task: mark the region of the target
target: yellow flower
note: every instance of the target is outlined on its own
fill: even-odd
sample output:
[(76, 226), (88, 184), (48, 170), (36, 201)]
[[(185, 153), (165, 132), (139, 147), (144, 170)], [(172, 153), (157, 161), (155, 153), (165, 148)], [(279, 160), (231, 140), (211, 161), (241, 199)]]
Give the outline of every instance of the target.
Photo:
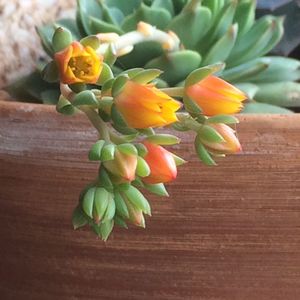
[(115, 103), (117, 108), (124, 118), (130, 127), (142, 129), (143, 128), (158, 127), (167, 125), (177, 121), (176, 112), (181, 106), (179, 102), (159, 90), (152, 85), (144, 85), (136, 83), (132, 81), (128, 81), (125, 85), (122, 91), (115, 99)]
[(242, 102), (247, 98), (245, 94), (238, 89), (234, 87), (234, 86), (219, 78), (214, 76), (209, 76), (197, 83), (187, 88), (186, 91), (187, 96), (198, 104), (202, 110), (204, 115), (211, 116), (221, 114), (233, 114), (238, 112), (243, 108)]
[(61, 82), (66, 84), (83, 83), (88, 83), (92, 84), (97, 82), (102, 70), (102, 62), (103, 58), (96, 53), (94, 49), (89, 46), (85, 47), (80, 43), (75, 41), (63, 50), (55, 54), (55, 59), (57, 63), (59, 70)]

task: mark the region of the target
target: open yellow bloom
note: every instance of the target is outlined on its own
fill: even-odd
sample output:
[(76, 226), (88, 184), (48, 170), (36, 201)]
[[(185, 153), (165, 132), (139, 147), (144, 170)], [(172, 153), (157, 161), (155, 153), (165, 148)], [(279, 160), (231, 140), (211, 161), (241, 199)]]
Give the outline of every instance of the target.
[(63, 50), (55, 54), (55, 59), (58, 65), (60, 76), (61, 82), (66, 84), (83, 83), (88, 83), (92, 84), (97, 82), (102, 70), (102, 62), (103, 58), (96, 53), (94, 49), (89, 46), (85, 47), (80, 43), (75, 41)]
[(175, 100), (152, 85), (144, 85), (136, 83), (132, 81), (128, 81), (125, 85), (122, 91), (115, 99), (115, 103), (117, 108), (124, 118), (129, 126), (134, 128), (143, 129), (141, 128), (157, 127), (164, 126), (176, 122), (177, 120), (176, 112), (181, 106), (180, 102)]
[(211, 116), (221, 114), (233, 114), (239, 112), (243, 106), (242, 102), (247, 98), (245, 94), (241, 91), (225, 81), (217, 77), (213, 76), (209, 76), (204, 79), (193, 85), (188, 87), (186, 90), (186, 95), (198, 104), (202, 110), (204, 115)]

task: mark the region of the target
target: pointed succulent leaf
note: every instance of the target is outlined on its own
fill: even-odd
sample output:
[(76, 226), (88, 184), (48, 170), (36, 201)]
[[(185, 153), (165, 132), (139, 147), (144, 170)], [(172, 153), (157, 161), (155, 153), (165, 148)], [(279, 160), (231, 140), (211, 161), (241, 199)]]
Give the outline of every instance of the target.
[(125, 33), (117, 26), (104, 21), (98, 18), (90, 17), (90, 26), (89, 24), (91, 34), (105, 33), (109, 33), (113, 32), (121, 35)]
[(126, 32), (132, 31), (136, 29), (136, 25), (141, 21), (148, 23), (162, 30), (167, 26), (171, 19), (171, 14), (166, 10), (162, 8), (151, 8), (147, 6), (142, 3), (138, 9), (133, 13), (125, 18), (123, 23), (122, 25), (122, 29)]
[(67, 47), (72, 43), (73, 39), (71, 32), (64, 28), (60, 27), (55, 30), (52, 40), (52, 43), (54, 51), (54, 52), (58, 52), (61, 51)]
[(101, 237), (103, 241), (107, 241), (107, 240), (113, 229), (114, 225), (114, 221), (112, 220), (108, 221), (104, 223), (102, 223), (99, 225), (99, 229)]
[(108, 190), (110, 191), (113, 190), (113, 185), (110, 178), (108, 173), (103, 166), (100, 166), (99, 173), (98, 177), (102, 187), (104, 187)]
[(169, 197), (169, 195), (163, 183), (158, 183), (160, 184), (145, 184), (144, 187), (147, 190), (156, 195), (160, 196), (164, 196)]
[(117, 215), (115, 215), (114, 220), (115, 224), (119, 226), (120, 227), (127, 229), (128, 229), (128, 227), (126, 223), (123, 218)]
[(110, 67), (105, 63), (103, 63), (102, 68), (102, 69), (101, 73), (97, 82), (98, 85), (102, 85), (107, 81), (113, 78), (114, 78), (113, 72), (112, 71)]
[(198, 130), (198, 135), (201, 140), (204, 140), (208, 142), (215, 143), (219, 143), (224, 142), (224, 138), (212, 127), (207, 125), (203, 125), (199, 131)]
[(88, 223), (87, 217), (86, 216), (82, 210), (82, 209), (79, 204), (74, 210), (73, 213), (72, 217), (72, 221), (73, 227), (75, 230), (84, 226)]
[(120, 94), (123, 89), (124, 86), (129, 79), (130, 78), (126, 75), (119, 75), (115, 80), (112, 87), (112, 93), (113, 97), (115, 97), (119, 94)]
[(123, 143), (125, 144), (119, 144), (117, 147), (119, 151), (125, 154), (130, 155), (138, 155), (138, 152), (136, 148), (133, 144), (127, 143)]
[(114, 195), (114, 199), (116, 206), (116, 213), (121, 216), (125, 218), (129, 218), (129, 214), (128, 209), (124, 200), (119, 192), (115, 192)]
[(172, 154), (175, 162), (176, 166), (180, 166), (186, 163), (188, 162), (186, 161), (180, 157), (174, 154)]
[(87, 47), (88, 46), (94, 49), (95, 50), (97, 50), (100, 46), (100, 42), (98, 37), (94, 35), (89, 35), (91, 36), (88, 36), (80, 40), (80, 42), (83, 46)]
[(79, 93), (86, 90), (87, 89), (87, 85), (84, 83), (73, 83), (75, 84), (70, 84), (69, 87), (74, 93)]
[(198, 137), (196, 137), (195, 144), (195, 149), (198, 156), (201, 161), (207, 165), (212, 166), (216, 165), (215, 161), (213, 159), (209, 153), (203, 145)]
[(104, 52), (104, 56), (103, 61), (111, 67), (113, 67), (114, 63), (116, 62), (117, 56), (116, 52), (112, 45), (109, 45), (105, 53)]
[(109, 193), (108, 199), (108, 203), (107, 208), (105, 214), (103, 218), (103, 223), (107, 222), (108, 221), (113, 219), (115, 215), (116, 209), (115, 200), (114, 202), (113, 194)]
[(273, 105), (265, 103), (253, 102), (246, 104), (242, 112), (244, 114), (289, 114), (293, 114), (294, 112), (288, 109)]
[(174, 85), (183, 80), (194, 70), (200, 66), (201, 58), (200, 54), (194, 51), (188, 50), (183, 50), (179, 51), (173, 52), (165, 54), (148, 62), (145, 67), (147, 68), (158, 68), (164, 72), (160, 77), (171, 85)]
[(141, 192), (136, 188), (132, 186), (130, 186), (128, 190), (124, 192), (125, 195), (132, 205), (137, 208), (141, 210), (146, 214), (151, 215), (151, 209), (149, 204), (147, 200)]
[(185, 81), (185, 87), (188, 87), (195, 84), (199, 82), (208, 76), (220, 71), (224, 68), (224, 64), (222, 63), (215, 63), (217, 64), (210, 65), (205, 67), (199, 68), (191, 72), (188, 76)]
[(226, 60), (230, 54), (235, 44), (236, 38), (237, 38), (238, 26), (237, 24), (233, 24), (228, 30), (211, 48), (206, 55), (203, 61), (203, 65), (207, 65), (219, 62), (227, 61)]
[(98, 222), (102, 220), (104, 215), (105, 215), (108, 205), (109, 197), (109, 193), (106, 189), (101, 187), (97, 187), (95, 192), (94, 201), (94, 218), (96, 215), (96, 218)]
[(93, 187), (89, 189), (88, 189), (83, 198), (82, 204), (82, 208), (85, 213), (91, 218), (93, 218), (93, 214), (94, 198), (96, 190), (96, 189), (97, 188)]
[(239, 35), (242, 35), (248, 31), (252, 26), (255, 20), (255, 15), (256, 1), (251, 0), (249, 1), (240, 1), (238, 4), (235, 14), (233, 22), (238, 23), (239, 29)]
[[(181, 13), (174, 17), (168, 26), (168, 29), (174, 31), (178, 36), (181, 42), (186, 48), (191, 49), (195, 49), (196, 45), (200, 42), (201, 38), (204, 36), (211, 26), (211, 11), (205, 7), (201, 7), (199, 0), (198, 5), (191, 9), (186, 9), (181, 11)], [(190, 1), (187, 5), (191, 3)]]
[(56, 110), (60, 113), (64, 114), (65, 115), (73, 115), (77, 110), (71, 103), (70, 101), (65, 98), (65, 97), (61, 95), (58, 102), (56, 106)]
[(88, 90), (85, 90), (75, 95), (74, 99), (72, 103), (75, 106), (81, 106), (85, 105), (92, 106), (98, 106), (98, 101), (95, 95), (92, 91)]
[(115, 104), (113, 104), (111, 108), (111, 116), (114, 123), (115, 124), (118, 126), (123, 127), (128, 127), (128, 126), (120, 112), (118, 111)]
[(114, 158), (116, 147), (114, 144), (109, 144), (105, 145), (102, 149), (101, 154), (101, 161), (103, 162), (113, 160)]
[(132, 81), (142, 84), (146, 84), (152, 81), (156, 78), (162, 74), (162, 71), (158, 69), (149, 69), (147, 70), (143, 70), (131, 78)]
[(154, 134), (156, 135), (147, 136), (145, 140), (152, 143), (160, 145), (170, 145), (179, 144), (181, 139), (173, 135), (167, 134)]
[(206, 123), (213, 124), (223, 123), (224, 124), (235, 124), (239, 123), (239, 121), (236, 117), (228, 115), (218, 115), (211, 117), (207, 119)]
[(171, 13), (171, 14), (173, 17), (175, 13), (174, 9), (174, 6), (172, 0), (153, 0), (151, 6), (153, 8), (163, 8), (167, 11)]
[(108, 7), (115, 7), (117, 8), (125, 14), (123, 15), (128, 15), (134, 12), (140, 5), (142, 1), (143, 0), (128, 0), (124, 1), (116, 0), (106, 0), (105, 2)]
[(149, 176), (151, 172), (150, 168), (147, 163), (142, 157), (138, 157), (137, 161), (136, 174), (141, 177), (145, 177)]
[(123, 71), (120, 75), (126, 75), (131, 79), (138, 74), (143, 71), (145, 70), (142, 68), (133, 68), (128, 70)]
[(105, 145), (105, 141), (103, 140), (99, 140), (93, 145), (89, 153), (89, 160), (93, 161), (97, 161), (101, 160), (101, 154), (103, 146)]
[(43, 47), (46, 53), (51, 57), (53, 57), (54, 52), (52, 44), (52, 38), (55, 31), (55, 27), (53, 24), (49, 24), (51, 25), (41, 26), (36, 28), (36, 30), (41, 40), (42, 44)]
[(138, 155), (141, 157), (145, 157), (147, 155), (148, 151), (146, 147), (145, 148), (144, 144), (140, 143), (136, 143), (138, 144), (135, 144), (135, 146), (138, 152)]

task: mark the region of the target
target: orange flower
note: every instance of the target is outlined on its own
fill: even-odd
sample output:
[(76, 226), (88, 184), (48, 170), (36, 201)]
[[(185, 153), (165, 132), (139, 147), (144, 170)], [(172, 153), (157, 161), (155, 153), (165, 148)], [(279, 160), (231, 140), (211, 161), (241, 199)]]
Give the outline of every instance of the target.
[(88, 83), (92, 84), (97, 82), (102, 70), (102, 57), (97, 54), (94, 49), (88, 46), (84, 47), (81, 43), (75, 41), (63, 50), (55, 54), (55, 59), (57, 63), (59, 69), (61, 82), (66, 84), (83, 83)]
[(173, 154), (162, 147), (158, 145), (147, 142), (143, 142), (148, 151), (147, 155), (144, 158), (150, 168), (151, 172), (149, 176), (142, 179), (144, 182), (150, 184), (164, 183), (169, 182), (173, 180), (177, 177), (177, 169)]
[(221, 114), (233, 114), (239, 112), (243, 106), (242, 102), (247, 98), (245, 94), (238, 89), (234, 87), (234, 86), (219, 78), (214, 76), (209, 76), (197, 83), (191, 86), (187, 87), (186, 92), (187, 96), (198, 104), (202, 110), (204, 115), (211, 116)]
[(202, 142), (211, 153), (220, 154), (232, 154), (240, 152), (242, 149), (239, 141), (235, 134), (235, 131), (230, 127), (224, 124), (211, 124), (210, 126), (212, 127), (223, 137), (224, 141), (219, 143), (215, 143), (209, 142), (202, 140)]
[(119, 95), (115, 97), (115, 103), (117, 108), (123, 116), (127, 123), (130, 127), (142, 129), (143, 128), (158, 127), (167, 125), (177, 121), (176, 112), (181, 106), (179, 102), (159, 90), (152, 85), (142, 85), (132, 81), (128, 81)]
[(135, 175), (137, 164), (137, 156), (135, 155), (131, 155), (125, 154), (121, 152), (118, 150), (116, 150), (114, 160), (108, 161), (106, 161), (103, 163), (106, 169), (112, 173), (114, 175), (120, 177), (124, 180), (127, 181), (131, 181), (135, 179)]

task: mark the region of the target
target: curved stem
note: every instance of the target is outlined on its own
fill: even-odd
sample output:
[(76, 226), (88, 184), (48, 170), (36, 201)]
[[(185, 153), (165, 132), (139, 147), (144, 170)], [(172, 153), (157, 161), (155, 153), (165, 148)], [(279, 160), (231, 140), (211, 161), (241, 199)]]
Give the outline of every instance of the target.
[(108, 128), (106, 124), (97, 113), (96, 111), (88, 107), (86, 107), (82, 106), (81, 108), (80, 106), (80, 110), (84, 112), (90, 121), (97, 130), (99, 134), (99, 137), (109, 142), (110, 140), (109, 128)]
[(184, 88), (182, 87), (175, 87), (171, 88), (163, 88), (159, 90), (161, 91), (172, 97), (183, 97), (184, 93)]
[[(137, 26), (137, 30), (135, 31), (129, 32), (123, 35), (116, 39), (115, 36), (111, 43), (112, 47), (114, 50), (117, 57), (122, 56), (129, 53), (133, 50), (134, 45), (144, 42), (151, 41), (155, 41), (161, 44), (164, 49), (168, 51), (175, 51), (179, 49), (180, 41), (176, 34), (172, 32), (166, 32), (162, 31), (147, 23), (143, 22), (139, 22)], [(99, 48), (99, 51), (102, 55), (107, 49), (108, 44), (102, 44), (102, 47)]]
[(180, 123), (181, 123), (188, 128), (193, 131), (198, 132), (201, 128), (203, 125), (204, 124), (200, 124), (196, 121), (187, 113), (179, 112), (181, 113), (177, 113), (176, 115)]

